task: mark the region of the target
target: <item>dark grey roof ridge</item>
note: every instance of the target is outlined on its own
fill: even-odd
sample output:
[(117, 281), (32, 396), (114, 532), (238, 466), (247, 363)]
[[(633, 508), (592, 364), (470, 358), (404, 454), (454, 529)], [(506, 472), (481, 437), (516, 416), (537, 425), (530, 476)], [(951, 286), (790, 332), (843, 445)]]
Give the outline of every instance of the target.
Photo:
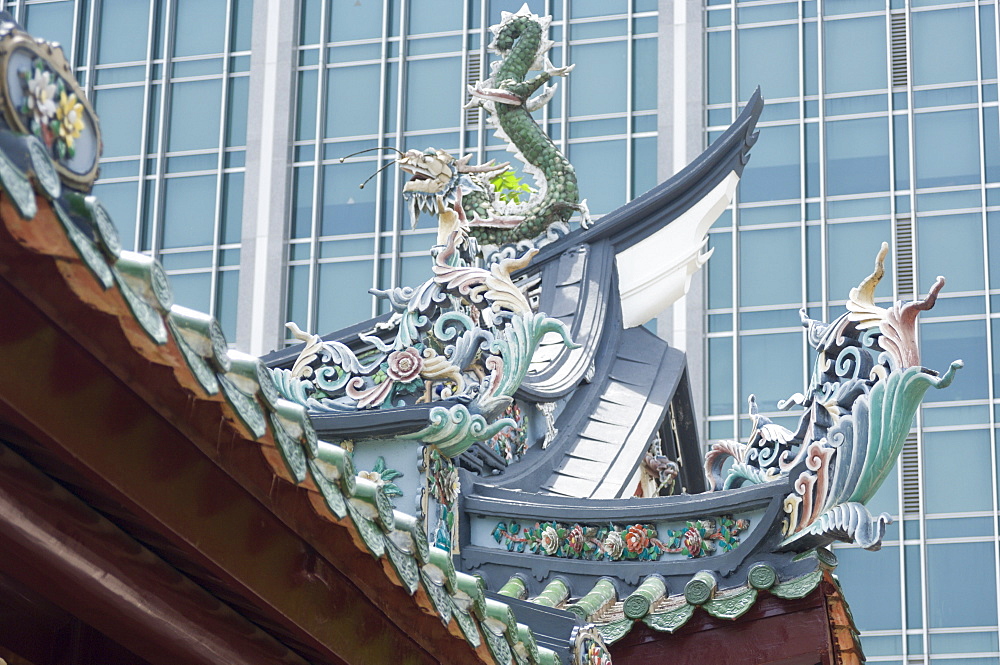
[(694, 201), (702, 194), (708, 184), (713, 185), (732, 169), (740, 176), (749, 158), (748, 152), (757, 140), (758, 132), (754, 131), (764, 105), (759, 86), (748, 101), (736, 121), (705, 151), (679, 172), (650, 190), (606, 215), (588, 229), (578, 229), (542, 248), (533, 261), (535, 267), (553, 259), (571, 246), (582, 243), (593, 243), (604, 238), (610, 238), (616, 246), (629, 246), (663, 226), (673, 210), (686, 207), (688, 200)]

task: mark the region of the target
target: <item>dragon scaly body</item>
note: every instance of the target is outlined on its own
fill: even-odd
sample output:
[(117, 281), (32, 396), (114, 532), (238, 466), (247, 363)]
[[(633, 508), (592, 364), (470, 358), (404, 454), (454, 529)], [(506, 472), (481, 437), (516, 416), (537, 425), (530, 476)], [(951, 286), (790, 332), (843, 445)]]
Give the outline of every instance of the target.
[[(540, 18), (531, 13), (526, 5), (515, 14), (503, 13), (501, 23), (490, 28), (496, 36), (491, 48), (503, 57), (495, 64), (490, 78), (470, 89), (474, 103), (481, 104), (489, 112), (498, 137), (508, 143), (509, 148), (525, 165), (525, 171), (534, 177), (538, 189), (525, 203), (506, 204), (494, 196), (473, 196), (464, 204), (470, 220), (480, 215), (480, 210), (494, 209), (496, 222), (471, 225), (470, 233), (483, 243), (500, 245), (536, 237), (554, 222), (566, 222), (576, 210), (586, 214), (586, 203), (581, 203), (574, 168), (534, 120), (529, 112), (542, 106), (551, 98), (554, 88), (546, 85), (553, 76), (566, 76), (573, 66), (554, 68), (546, 56), (553, 43), (545, 37), (551, 17)], [(526, 76), (531, 70), (541, 70), (540, 74), (528, 80)], [(538, 97), (528, 100), (544, 84), (545, 88)]]

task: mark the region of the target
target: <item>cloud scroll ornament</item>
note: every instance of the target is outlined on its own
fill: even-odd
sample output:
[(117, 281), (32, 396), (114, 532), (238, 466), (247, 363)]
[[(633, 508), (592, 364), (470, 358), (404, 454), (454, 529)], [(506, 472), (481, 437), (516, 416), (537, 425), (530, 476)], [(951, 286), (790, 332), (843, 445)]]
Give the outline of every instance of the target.
[[(872, 516), (865, 506), (884, 481), (900, 453), (916, 411), (928, 388), (946, 389), (963, 363), (956, 359), (943, 375), (922, 366), (916, 339), (916, 315), (932, 308), (945, 280), (939, 276), (925, 299), (884, 308), (875, 304), (873, 291), (883, 276), (888, 245), (884, 242), (877, 256), (873, 273), (851, 291), (846, 313), (830, 324), (802, 317), (810, 345), (818, 352), (807, 394), (796, 394), (778, 405), (783, 410), (797, 405), (805, 409), (795, 433), (780, 427), (756, 413), (756, 404), (751, 395), (751, 416), (755, 427), (747, 444), (731, 441), (716, 443), (706, 457), (706, 471), (714, 489), (786, 479), (792, 487), (784, 502), (783, 545), (786, 549), (803, 550), (837, 539), (856, 543), (867, 549), (879, 549), (890, 515)], [(723, 481), (722, 468), (728, 458), (735, 460)]]

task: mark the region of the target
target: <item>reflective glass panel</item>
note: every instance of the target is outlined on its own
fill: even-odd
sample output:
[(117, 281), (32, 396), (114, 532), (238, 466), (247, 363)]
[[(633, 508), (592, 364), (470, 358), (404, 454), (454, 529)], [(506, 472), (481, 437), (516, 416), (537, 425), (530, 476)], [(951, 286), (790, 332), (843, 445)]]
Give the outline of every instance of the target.
[[(216, 177), (214, 175), (165, 179), (164, 183), (165, 191), (162, 224), (163, 248), (169, 248), (208, 245), (213, 241), (216, 186)], [(199, 311), (207, 311), (207, 307)]]
[(832, 121), (826, 123), (827, 194), (832, 196), (870, 192), (885, 191), (889, 189), (889, 142), (887, 118), (867, 118), (854, 120)]
[(48, 41), (61, 43), (68, 61), (72, 57), (73, 37), (73, 23), (74, 3), (70, 1), (31, 5), (25, 7), (25, 16), (24, 20), (25, 30), (34, 36), (43, 38)]
[[(755, 394), (760, 410), (764, 412), (777, 411), (777, 402), (803, 390), (803, 378), (802, 355), (799, 351), (803, 343), (802, 333), (794, 333), (775, 333), (760, 335), (744, 335), (740, 337), (740, 394), (741, 400), (751, 394)], [(739, 406), (740, 410), (745, 412), (746, 403), (742, 402)]]
[[(145, 60), (147, 53), (147, 38), (149, 26), (149, 3), (137, 2), (133, 0), (103, 0), (100, 5), (101, 9), (100, 26), (98, 41), (98, 63), (103, 64), (117, 62), (127, 62)], [(122, 35), (128, 35), (128, 39), (123, 39)]]
[(579, 189), (583, 196), (587, 198), (591, 214), (604, 214), (613, 210), (623, 204), (627, 195), (625, 181), (627, 165), (626, 156), (626, 145), (624, 140), (614, 140), (575, 144), (570, 145), (570, 160), (577, 170)]
[(191, 274), (175, 274), (169, 276), (175, 302), (180, 305), (202, 312), (208, 312), (210, 308), (211, 278), (210, 273), (195, 273)]
[(377, 133), (379, 116), (379, 87), (380, 73), (378, 64), (328, 69), (326, 95), (327, 103), (325, 136), (329, 138), (371, 134)]
[[(933, 544), (927, 545), (927, 605), (930, 627), (997, 626), (996, 561), (997, 557), (996, 544), (989, 542), (971, 543)], [(956, 569), (959, 565), (962, 571), (975, 571), (974, 593), (970, 593), (970, 588), (956, 580)]]
[(733, 393), (732, 388), (734, 378), (731, 337), (708, 339), (709, 381), (708, 397), (709, 401), (709, 415), (733, 414)]
[(977, 80), (975, 7), (963, 7), (911, 13), (912, 27), (912, 46), (911, 50), (913, 85), (922, 85)]
[(102, 89), (92, 93), (96, 112), (101, 120), (101, 125), (104, 157), (114, 157), (136, 155), (140, 153), (143, 126), (142, 119), (143, 95), (144, 91), (141, 87)]
[(380, 37), (382, 33), (383, 13), (383, 3), (379, 0), (356, 0), (352, 2), (327, 2), (327, 10), (329, 26), (329, 41), (337, 42)]
[(739, 233), (739, 259), (740, 271), (739, 294), (741, 306), (757, 306), (781, 304), (792, 304), (801, 302), (801, 272), (800, 231), (797, 227), (776, 229), (744, 230)]
[(927, 482), (924, 486), (924, 509), (926, 513), (949, 513), (991, 510), (993, 502), (991, 494), (983, 490), (992, 483), (990, 465), (990, 439), (988, 430), (960, 430), (948, 432), (925, 432), (923, 439), (923, 465), (925, 478), (961, 478), (963, 482)]
[(977, 183), (980, 179), (979, 160), (979, 139), (978, 122), (975, 109), (922, 113), (914, 115), (917, 187), (936, 187)]
[(726, 103), (731, 101), (731, 34), (729, 30), (720, 32), (711, 32), (706, 35), (707, 47), (707, 103), (712, 104)]
[(626, 111), (627, 55), (627, 44), (623, 41), (575, 45), (571, 47), (569, 61), (577, 66), (566, 80), (558, 83), (568, 86), (570, 115), (574, 116), (620, 112)]
[(886, 38), (885, 17), (879, 16), (842, 20), (824, 21), (824, 48), (825, 90), (828, 94), (885, 88), (887, 84), (886, 73)]
[(856, 547), (836, 548), (838, 578), (844, 590), (845, 597), (849, 597), (851, 612), (858, 628), (863, 631), (897, 629), (901, 625), (900, 582), (900, 559), (898, 546), (885, 546), (878, 552), (869, 552)]
[(359, 186), (377, 167), (377, 162), (364, 162), (327, 165), (323, 167), (323, 176), (321, 236), (373, 232), (375, 227), (375, 206), (376, 194), (374, 186), (360, 190)]
[(458, 127), (462, 101), (462, 84), (461, 59), (456, 57), (416, 60), (407, 62), (406, 130), (425, 130), (443, 128)]
[(985, 288), (982, 245), (983, 239), (982, 220), (980, 214), (961, 214), (918, 218), (917, 230), (918, 284), (923, 293), (931, 286), (938, 275), (944, 275), (947, 279), (946, 290), (950, 292), (980, 290)]
[(741, 100), (748, 99), (758, 85), (765, 91), (768, 98), (772, 99), (795, 96), (799, 91), (798, 29), (793, 25), (783, 25), (755, 28), (741, 28), (738, 33), (738, 54), (739, 80), (738, 93)]
[(227, 0), (177, 0), (175, 7), (175, 21), (174, 56), (200, 55), (223, 52), (225, 43), (225, 27)]
[(798, 198), (800, 194), (799, 165), (799, 125), (765, 127), (760, 129), (760, 137), (754, 148), (751, 159), (744, 172), (739, 191), (740, 200), (744, 202)]
[(220, 140), (219, 132), (222, 80), (205, 80), (176, 83), (171, 86), (171, 119), (168, 151), (178, 151), (218, 147)]
[[(828, 297), (832, 300), (844, 300), (848, 298), (849, 292), (871, 273), (875, 258), (883, 241), (891, 241), (891, 228), (889, 220), (831, 224), (827, 226), (828, 242), (827, 253), (831, 258), (828, 279), (829, 292)], [(876, 289), (876, 297), (892, 297), (892, 280), (887, 278), (881, 281)], [(886, 275), (892, 275), (891, 252), (885, 258)]]
[(951, 362), (958, 359), (965, 360), (965, 366), (958, 371), (952, 384), (944, 390), (931, 389), (925, 394), (924, 402), (982, 399), (988, 397), (988, 376), (986, 363), (969, 360), (976, 358), (981, 359), (987, 356), (985, 320), (936, 323), (922, 323), (920, 327), (921, 364), (942, 373), (947, 370)]

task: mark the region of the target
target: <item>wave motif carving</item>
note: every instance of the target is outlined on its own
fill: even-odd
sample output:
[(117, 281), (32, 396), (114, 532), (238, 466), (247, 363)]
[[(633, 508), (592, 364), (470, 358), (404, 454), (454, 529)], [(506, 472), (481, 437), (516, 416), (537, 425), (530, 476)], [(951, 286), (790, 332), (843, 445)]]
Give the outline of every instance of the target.
[[(788, 477), (792, 490), (784, 500), (783, 545), (790, 549), (804, 549), (836, 539), (856, 543), (867, 549), (878, 549), (890, 518), (887, 514), (873, 516), (865, 506), (884, 481), (900, 453), (916, 410), (929, 388), (946, 389), (963, 363), (958, 359), (942, 374), (921, 365), (915, 330), (918, 313), (932, 308), (945, 280), (939, 276), (925, 299), (883, 308), (874, 303), (874, 289), (884, 275), (884, 259), (889, 247), (884, 242), (877, 256), (873, 273), (851, 290), (846, 312), (831, 324), (802, 317), (809, 343), (818, 352), (809, 388), (778, 404), (782, 410), (799, 405), (804, 411), (794, 432), (760, 415), (753, 394), (749, 400), (753, 430), (747, 444), (731, 441), (716, 443), (706, 457), (705, 468), (714, 489), (726, 489)], [(734, 461), (723, 479), (723, 466), (730, 458)]]

